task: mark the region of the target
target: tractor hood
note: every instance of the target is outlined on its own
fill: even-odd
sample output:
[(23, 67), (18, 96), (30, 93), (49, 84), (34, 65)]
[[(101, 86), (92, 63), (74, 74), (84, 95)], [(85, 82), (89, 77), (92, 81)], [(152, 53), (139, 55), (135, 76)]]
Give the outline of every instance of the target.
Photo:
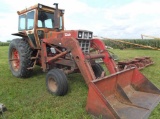
[(54, 37), (58, 38), (56, 37), (60, 38), (65, 37), (69, 38), (67, 37), (72, 37), (77, 39), (90, 40), (93, 38), (93, 32), (92, 31), (82, 30), (66, 30), (64, 31), (59, 32), (55, 32), (49, 33), (51, 32), (48, 33), (49, 35), (52, 34), (52, 38)]

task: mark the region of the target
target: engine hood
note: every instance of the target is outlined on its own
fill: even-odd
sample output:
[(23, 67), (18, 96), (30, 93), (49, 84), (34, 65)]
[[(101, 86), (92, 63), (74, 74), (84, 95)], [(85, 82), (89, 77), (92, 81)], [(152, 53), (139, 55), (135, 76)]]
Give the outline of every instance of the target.
[(93, 32), (92, 31), (84, 30), (67, 30), (65, 31), (64, 32), (64, 37), (73, 37), (77, 39), (82, 39), (89, 40), (93, 38)]

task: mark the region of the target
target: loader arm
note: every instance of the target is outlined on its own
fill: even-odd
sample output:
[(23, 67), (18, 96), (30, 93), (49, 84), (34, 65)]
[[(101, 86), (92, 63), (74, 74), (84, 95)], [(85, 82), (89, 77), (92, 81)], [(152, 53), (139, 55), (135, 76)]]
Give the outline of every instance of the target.
[[(42, 58), (42, 66), (46, 68), (46, 67), (45, 63), (49, 61), (45, 61), (46, 58), (45, 57), (47, 57), (46, 55), (45, 48), (46, 50), (45, 45), (46, 44), (53, 44), (61, 47), (65, 47), (67, 50), (67, 51), (71, 53), (79, 69), (85, 80), (86, 84), (87, 84), (93, 80), (97, 79), (96, 78), (95, 76), (89, 60), (88, 61), (87, 55), (84, 55), (80, 46), (79, 45), (78, 41), (74, 38), (57, 38), (53, 39), (44, 39), (42, 43), (41, 44), (42, 48), (41, 51), (42, 55), (46, 56)], [(101, 57), (105, 56), (104, 57), (103, 59), (106, 65), (109, 69), (109, 70), (111, 73), (115, 73), (116, 71), (114, 65), (115, 65), (113, 60), (110, 58), (109, 57), (109, 53), (104, 49), (103, 49), (104, 47), (99, 50), (103, 50), (102, 55), (96, 55), (96, 57)], [(95, 40), (96, 41), (95, 43), (99, 43), (99, 44), (103, 45), (103, 43), (97, 40)], [(94, 42), (93, 40), (93, 44)], [(91, 55), (90, 57), (92, 57)]]
[[(89, 59), (88, 61), (87, 55), (85, 55), (82, 51), (81, 46), (80, 48), (79, 43), (75, 38), (71, 37), (73, 38), (64, 38), (48, 39), (44, 39), (41, 45), (42, 45), (42, 48), (44, 48), (45, 44), (52, 44), (57, 45), (63, 47), (64, 47), (69, 51), (70, 51), (79, 69), (85, 80), (87, 84), (93, 80), (95, 80), (96, 79), (93, 71)], [(115, 73), (119, 70), (118, 69), (114, 61), (111, 57), (107, 50), (106, 49), (104, 44), (101, 40), (97, 39), (93, 39), (92, 41), (91, 39), (91, 46), (100, 51), (100, 52), (99, 56), (97, 53), (96, 57), (102, 57), (103, 60), (106, 66), (111, 74)], [(46, 50), (41, 50), (44, 52)], [(42, 64), (42, 66), (44, 65), (45, 67), (45, 64)], [(92, 55), (89, 56), (92, 58)], [(43, 54), (45, 53), (41, 53)]]
[[(96, 116), (102, 116), (102, 118), (106, 118), (113, 119), (117, 118), (121, 119), (129, 119), (127, 118), (134, 119), (136, 118), (141, 119), (146, 119), (154, 108), (160, 101), (160, 90), (155, 86), (142, 74), (141, 74), (139, 70), (135, 68), (127, 69), (128, 70), (118, 71), (118, 70), (115, 63), (114, 62), (110, 57), (109, 53), (105, 50), (105, 46), (103, 42), (97, 39), (93, 39), (92, 42), (92, 47), (96, 49), (98, 49), (100, 54), (95, 56), (102, 58), (106, 66), (111, 74), (110, 76), (106, 76), (96, 79), (92, 68), (90, 62), (87, 57), (82, 51), (77, 40), (76, 39), (72, 37), (73, 38), (61, 38), (43, 39), (43, 42), (41, 44), (42, 47), (41, 52), (43, 55), (43, 50), (45, 50), (45, 44), (53, 44), (61, 47), (65, 47), (67, 50), (56, 56), (57, 58), (68, 52), (69, 53), (71, 53), (80, 71), (83, 76), (85, 81), (89, 88), (88, 96), (87, 101), (86, 110), (90, 113)], [(45, 55), (44, 59), (42, 61), (42, 66), (45, 66), (48, 61), (56, 58), (48, 59), (47, 59)], [(94, 56), (90, 56), (90, 58), (92, 57)]]
[(95, 48), (95, 49), (99, 50), (100, 53), (106, 55), (104, 56), (106, 57), (102, 58), (104, 63), (105, 64), (107, 68), (110, 73), (111, 74), (115, 73), (119, 71), (117, 65), (116, 64), (108, 52), (105, 47), (105, 44), (103, 43), (104, 42), (98, 39), (94, 39), (92, 40), (91, 41), (91, 47)]

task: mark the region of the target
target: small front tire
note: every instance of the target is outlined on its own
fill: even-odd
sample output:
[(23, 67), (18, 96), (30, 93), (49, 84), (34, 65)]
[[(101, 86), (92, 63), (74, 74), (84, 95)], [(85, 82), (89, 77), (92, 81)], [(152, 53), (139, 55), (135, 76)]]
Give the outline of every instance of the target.
[(68, 90), (68, 85), (67, 78), (63, 71), (59, 69), (53, 69), (49, 71), (46, 76), (46, 84), (47, 88), (50, 93), (58, 96), (62, 96), (66, 94)]

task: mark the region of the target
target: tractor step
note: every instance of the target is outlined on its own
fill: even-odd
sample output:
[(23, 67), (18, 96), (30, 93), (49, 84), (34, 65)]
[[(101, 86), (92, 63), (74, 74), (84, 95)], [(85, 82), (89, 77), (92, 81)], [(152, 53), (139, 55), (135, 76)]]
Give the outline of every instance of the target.
[(28, 67), (30, 68), (26, 68), (29, 70), (34, 69), (34, 67)]
[(31, 61), (33, 59), (38, 59), (38, 57), (31, 57)]
[(89, 86), (89, 90), (86, 109), (90, 113), (96, 116), (99, 116), (103, 118), (115, 119), (144, 119), (148, 118), (148, 117), (154, 108), (154, 107), (158, 105), (160, 101), (160, 90), (156, 87), (143, 75), (140, 72), (137, 68), (131, 68), (111, 75), (97, 80), (92, 81)]

